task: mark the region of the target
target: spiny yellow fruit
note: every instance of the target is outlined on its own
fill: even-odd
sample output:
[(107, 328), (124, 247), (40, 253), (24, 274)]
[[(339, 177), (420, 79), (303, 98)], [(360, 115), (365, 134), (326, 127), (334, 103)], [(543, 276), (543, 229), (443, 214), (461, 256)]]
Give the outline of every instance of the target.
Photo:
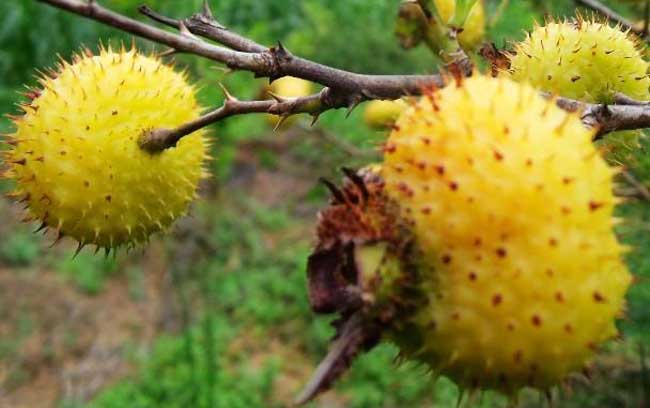
[(364, 122), (369, 128), (382, 130), (389, 128), (393, 125), (401, 113), (406, 109), (408, 105), (405, 101), (401, 100), (391, 101), (393, 100), (375, 100), (368, 102), (363, 115)]
[(512, 79), (521, 82), (527, 82), (538, 88), (567, 97), (592, 102), (610, 103), (617, 92), (639, 100), (650, 100), (650, 79), (647, 74), (648, 64), (643, 58), (638, 40), (619, 28), (593, 21), (577, 20), (570, 22), (551, 22), (544, 26), (538, 26), (529, 34), (525, 40), (515, 45), (514, 53), (509, 55), (511, 65), (509, 73)]
[(15, 132), (8, 136), (8, 143), (14, 147), (5, 154), (9, 168), (5, 176), (15, 181), (16, 189), (12, 195), (25, 202), (31, 219), (40, 221), (43, 228), (53, 228), (60, 237), (69, 236), (78, 241), (80, 248), (89, 243), (108, 250), (124, 245), (129, 246), (146, 241), (151, 234), (165, 229), (176, 219), (185, 213), (196, 194), (197, 184), (203, 173), (202, 164), (206, 156), (206, 144), (202, 130), (185, 137), (176, 146), (159, 153), (150, 153), (138, 147), (138, 140), (145, 131), (158, 128), (173, 128), (199, 117), (201, 109), (196, 100), (196, 89), (187, 82), (184, 74), (178, 73), (155, 57), (142, 55), (135, 50), (114, 52), (110, 48), (95, 56), (88, 51), (82, 56), (76, 56), (72, 65), (62, 60), (57, 70), (39, 79), (43, 88), (29, 93), (31, 102), (23, 106), (24, 114), (15, 119)]
[(465, 388), (490, 388), (513, 394), (525, 385), (546, 390), (564, 380), (568, 374), (581, 371), (602, 343), (618, 334), (615, 323), (624, 310), (624, 296), (632, 279), (622, 259), (625, 250), (615, 235), (613, 180), (616, 171), (607, 164), (592, 143), (593, 132), (584, 127), (578, 115), (563, 111), (532, 87), (506, 79), (476, 75), (437, 91), (429, 92), (400, 116), (385, 146), (384, 163), (358, 172), (346, 171), (347, 181), (341, 189), (324, 180), (333, 195), (328, 207), (319, 213), (316, 247), (308, 263), (309, 293), (313, 310), (318, 313), (340, 313), (336, 341), (300, 400), (304, 402), (329, 386), (349, 365), (354, 357), (386, 338), (398, 344), (402, 357), (427, 364), (434, 373), (446, 375)]
[[(313, 84), (310, 82), (297, 77), (285, 76), (274, 81), (267, 87), (266, 92), (282, 97), (304, 97), (310, 95), (313, 91)], [(276, 115), (266, 115), (267, 122), (274, 126), (276, 126), (280, 118)], [(293, 116), (285, 120), (284, 124), (288, 126), (297, 118)]]
[[(485, 8), (482, 0), (478, 0), (469, 13), (466, 20), (459, 38), (461, 44), (466, 48), (472, 49), (479, 45), (485, 36), (485, 27), (486, 23), (485, 12)], [(434, 0), (438, 12), (443, 22), (448, 23), (453, 19), (456, 11), (456, 0)]]
[[(613, 169), (608, 166), (591, 143), (593, 133), (587, 130), (576, 115), (568, 114), (537, 94), (536, 89), (507, 80), (474, 76), (458, 86), (450, 86), (425, 98), (401, 117), (387, 143), (383, 175), (389, 196), (399, 203), (404, 216), (408, 219), (421, 254), (421, 285), (430, 301), (410, 319), (423, 340), (410, 354), (466, 386), (484, 386), (510, 391), (526, 385), (544, 388), (558, 383), (569, 373), (582, 369), (599, 345), (617, 334), (615, 319), (622, 311), (630, 276), (622, 260), (623, 249), (613, 231), (614, 222)], [(396, 335), (396, 340), (415, 334), (405, 331)]]

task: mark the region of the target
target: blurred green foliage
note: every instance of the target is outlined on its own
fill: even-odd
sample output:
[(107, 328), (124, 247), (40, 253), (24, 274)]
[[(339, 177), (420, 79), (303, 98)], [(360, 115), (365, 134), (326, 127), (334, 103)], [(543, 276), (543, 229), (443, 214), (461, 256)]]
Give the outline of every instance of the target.
[(67, 254), (57, 263), (56, 268), (59, 273), (65, 278), (70, 280), (77, 289), (87, 294), (92, 295), (99, 293), (103, 288), (107, 278), (117, 270), (117, 263), (114, 258), (101, 255), (94, 255), (91, 251), (86, 251), (74, 256)]
[(30, 265), (36, 260), (40, 253), (40, 248), (39, 241), (35, 239), (33, 233), (25, 229), (13, 233), (0, 243), (0, 262), (9, 265), (7, 266), (21, 267)]
[[(300, 383), (288, 382), (286, 394), (294, 395), (324, 352), (333, 331), (327, 319), (313, 317), (306, 296), (305, 261), (311, 242), (287, 233), (312, 222), (290, 210), (306, 202), (284, 204), (272, 208), (235, 192), (228, 192), (228, 201), (199, 205), (196, 216), (208, 233), (207, 242), (214, 250), (190, 263), (173, 287), (185, 310), (196, 310), (179, 334), (158, 338), (151, 353), (132, 352), (129, 357), (137, 369), (134, 375), (101, 392), (91, 403), (69, 400), (61, 402), (61, 407), (273, 407), (288, 399), (275, 394), (287, 371), (306, 370)], [(215, 16), (227, 26), (262, 43), (272, 45), (281, 40), (293, 53), (336, 67), (367, 73), (425, 73), (438, 71), (438, 61), (422, 48), (406, 52), (400, 49), (392, 34), (398, 0), (215, 0), (211, 2)], [(48, 7), (32, 0), (8, 0), (0, 2), (0, 113), (15, 112), (12, 104), (21, 100), (17, 92), (34, 83), (35, 70), (53, 66), (59, 55), (67, 59), (83, 44), (94, 49), (100, 39), (105, 43), (131, 42), (130, 36)], [(411, 364), (395, 365), (396, 348), (384, 345), (358, 360), (347, 377), (335, 389), (335, 402), (345, 407), (456, 406), (460, 390), (446, 379), (433, 379), (421, 367)], [(650, 338), (650, 259), (646, 256), (650, 251), (650, 211), (646, 205), (628, 204), (619, 210), (627, 222), (620, 228), (623, 239), (636, 248), (629, 256), (629, 265), (641, 281), (631, 291), (628, 318), (621, 324), (632, 345)], [(489, 29), (490, 37), (499, 47), (524, 36), (527, 29), (547, 16), (571, 16), (575, 9), (572, 0), (511, 0), (500, 19)], [(269, 127), (261, 117), (237, 117), (212, 127), (218, 139), (212, 169), (220, 185), (231, 181), (240, 144), (269, 137)], [(222, 81), (238, 98), (256, 98), (264, 82), (247, 73), (225, 74), (214, 63), (189, 56), (177, 56), (177, 64), (187, 67), (202, 89), (200, 99), (205, 106), (219, 105), (224, 97), (217, 84)], [(256, 151), (263, 168), (275, 171), (289, 159), (311, 168), (313, 177), (334, 175), (336, 165), (323, 166), (323, 156), (335, 164), (362, 165), (371, 159), (351, 159), (333, 144), (326, 145), (294, 140), (289, 156), (262, 149)], [(109, 278), (120, 273), (118, 261), (82, 251), (75, 259), (69, 253), (55, 262), (55, 269), (79, 290), (90, 295), (100, 293)], [(561, 396), (562, 407), (641, 406), (638, 391), (644, 384), (624, 378), (589, 388), (578, 388), (573, 396)], [(326, 112), (318, 125), (341, 140), (368, 151), (380, 143), (384, 135), (361, 127), (359, 110), (346, 120), (344, 112)], [(37, 261), (41, 251), (36, 239), (20, 230), (0, 242), (0, 261), (9, 266), (27, 266)], [(182, 17), (199, 10), (202, 0), (151, 0), (146, 3), (165, 14)], [(650, 145), (645, 141), (634, 157), (636, 177), (650, 183)], [(125, 273), (131, 298), (144, 299), (143, 272), (138, 266), (127, 266)], [(102, 4), (137, 18), (136, 8), (143, 0), (102, 0)], [(29, 331), (28, 323), (13, 339), (0, 339), (0, 355), (14, 353)], [(508, 404), (502, 397), (489, 393), (481, 398), (466, 398), (471, 407), (493, 407)], [(302, 200), (323, 204), (324, 189), (314, 188)], [(538, 396), (522, 399), (524, 406), (540, 406)], [(608, 3), (621, 12), (630, 12), (629, 7), (614, 1)], [(138, 46), (148, 52), (157, 48), (140, 40)], [(8, 121), (0, 118), (0, 133), (10, 128)], [(489, 0), (489, 10), (495, 11), (500, 1)]]

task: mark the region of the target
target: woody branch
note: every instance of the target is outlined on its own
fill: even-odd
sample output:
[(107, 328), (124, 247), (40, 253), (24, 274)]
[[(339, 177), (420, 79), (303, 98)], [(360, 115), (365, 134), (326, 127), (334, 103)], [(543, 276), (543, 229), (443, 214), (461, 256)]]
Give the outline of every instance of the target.
[[(142, 135), (140, 142), (142, 148), (151, 152), (157, 152), (173, 146), (184, 136), (210, 124), (232, 116), (251, 113), (273, 113), (284, 117), (300, 113), (310, 114), (316, 119), (325, 111), (341, 108), (352, 109), (360, 103), (371, 99), (397, 99), (404, 96), (420, 95), (425, 88), (446, 86), (442, 75), (369, 75), (346, 71), (321, 64), (293, 55), (280, 44), (270, 48), (230, 31), (216, 21), (206, 4), (203, 11), (186, 19), (173, 19), (156, 13), (146, 6), (140, 7), (140, 12), (160, 23), (176, 28), (178, 32), (170, 32), (130, 18), (102, 7), (94, 0), (36, 0), (108, 25), (123, 31), (169, 47), (173, 52), (190, 53), (224, 64), (234, 71), (249, 71), (260, 77), (268, 77), (271, 81), (284, 76), (294, 76), (320, 84), (325, 87), (320, 93), (300, 98), (279, 98), (262, 101), (240, 101), (228, 96), (223, 106), (192, 122), (175, 129), (153, 129)], [(565, 98), (556, 98), (557, 106), (570, 111), (581, 112), (583, 122), (588, 126), (598, 128), (598, 138), (611, 131), (637, 129), (650, 127), (650, 105), (630, 100), (622, 96), (620, 100), (626, 102), (612, 105), (592, 104)], [(199, 36), (220, 44), (216, 45), (199, 38)]]

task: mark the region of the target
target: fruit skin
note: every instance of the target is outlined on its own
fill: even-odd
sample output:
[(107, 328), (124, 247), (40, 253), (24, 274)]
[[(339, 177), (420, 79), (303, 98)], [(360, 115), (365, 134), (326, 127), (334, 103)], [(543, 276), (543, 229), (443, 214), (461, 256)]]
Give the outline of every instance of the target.
[(390, 128), (395, 122), (399, 116), (409, 105), (403, 100), (398, 100), (394, 101), (390, 100), (374, 100), (367, 103), (363, 117), (365, 124), (372, 129), (383, 130)]
[[(313, 91), (313, 84), (310, 82), (297, 77), (286, 76), (273, 81), (270, 85), (266, 87), (266, 93), (269, 98), (273, 94), (282, 97), (304, 97), (310, 95)], [(279, 116), (268, 114), (266, 117), (267, 122), (273, 126), (277, 126), (280, 119)], [(284, 126), (289, 126), (294, 123), (296, 118), (294, 115), (284, 121)]]
[(384, 162), (355, 172), (346, 170), (347, 181), (341, 189), (325, 181), (332, 194), (331, 204), (319, 212), (316, 247), (308, 262), (309, 299), (315, 313), (340, 315), (334, 325), (338, 330), (329, 352), (299, 400), (304, 402), (328, 388), (350, 366), (354, 358), (383, 340), (393, 341), (399, 347), (401, 358), (420, 361), (437, 374), (447, 375), (465, 389), (491, 388), (512, 395), (526, 385), (547, 391), (570, 375), (586, 368), (600, 344), (617, 335), (615, 321), (624, 312), (625, 294), (632, 279), (622, 259), (625, 250), (615, 235), (613, 180), (616, 170), (608, 165), (591, 142), (594, 132), (585, 128), (577, 114), (563, 111), (532, 87), (504, 78), (472, 77), (438, 91), (430, 91), (400, 116), (385, 146)]
[[(472, 49), (478, 46), (482, 41), (485, 35), (486, 18), (485, 13), (485, 7), (482, 0), (478, 0), (469, 12), (461, 33), (458, 38), (462, 46), (468, 49)], [(438, 12), (443, 22), (448, 23), (453, 19), (456, 8), (456, 0), (434, 0)]]
[(526, 385), (544, 389), (562, 381), (570, 373), (583, 369), (599, 345), (617, 334), (615, 320), (624, 310), (624, 296), (632, 278), (622, 260), (624, 250), (613, 233), (615, 198), (612, 193), (614, 171), (605, 162), (591, 142), (593, 134), (582, 125), (578, 116), (561, 111), (554, 103), (541, 97), (534, 88), (503, 78), (493, 79), (475, 75), (457, 86), (451, 86), (430, 94), (400, 117), (387, 143), (381, 174), (386, 184), (386, 194), (399, 204), (402, 216), (410, 226), (420, 254), (420, 287), (430, 300), (403, 327), (390, 334), (406, 356), (419, 360), (467, 387), (488, 387), (511, 393)]
[(621, 93), (638, 100), (650, 100), (650, 79), (647, 74), (648, 65), (643, 58), (638, 40), (616, 27), (611, 27), (606, 24), (593, 21), (577, 20), (570, 22), (551, 22), (544, 26), (538, 26), (529, 34), (525, 40), (515, 45), (514, 53), (509, 55), (511, 65), (508, 75), (513, 79), (520, 82), (528, 82), (535, 87), (566, 97), (592, 102), (611, 103), (615, 93)]
[(185, 74), (178, 73), (155, 57), (145, 56), (134, 50), (114, 51), (108, 48), (95, 57), (87, 50), (71, 64), (61, 60), (58, 70), (40, 79), (41, 89), (30, 92), (31, 102), (23, 107), (24, 114), (15, 120), (15, 132), (7, 137), (13, 147), (5, 154), (9, 168), (5, 176), (15, 181), (16, 188), (12, 195), (26, 203), (30, 218), (42, 222), (42, 227), (56, 230), (59, 237), (68, 236), (78, 241), (81, 247), (89, 243), (108, 250), (125, 245), (129, 247), (147, 241), (152, 233), (164, 230), (176, 219), (187, 212), (189, 203), (195, 198), (198, 181), (202, 177), (207, 145), (202, 130), (182, 138), (176, 146), (154, 155), (138, 148), (138, 140), (144, 131), (156, 128), (173, 128), (199, 117), (201, 109), (196, 100), (196, 89), (187, 83)]

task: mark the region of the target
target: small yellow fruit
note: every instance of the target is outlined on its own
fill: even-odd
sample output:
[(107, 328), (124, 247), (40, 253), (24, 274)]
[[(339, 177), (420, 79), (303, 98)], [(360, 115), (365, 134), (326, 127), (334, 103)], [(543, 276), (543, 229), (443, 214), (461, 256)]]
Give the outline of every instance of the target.
[(374, 129), (382, 130), (390, 128), (395, 122), (399, 116), (409, 105), (403, 100), (398, 100), (394, 101), (390, 100), (374, 100), (367, 103), (363, 118), (366, 125), (371, 128)]
[(155, 57), (145, 56), (134, 50), (117, 52), (102, 49), (99, 55), (93, 57), (88, 50), (83, 56), (76, 57), (74, 63), (61, 62), (58, 72), (40, 78), (42, 90), (33, 91), (31, 103), (23, 107), (24, 114), (15, 120), (16, 131), (7, 139), (13, 148), (5, 154), (9, 169), (6, 176), (17, 183), (14, 195), (26, 203), (31, 218), (57, 231), (59, 235), (73, 237), (82, 246), (92, 244), (108, 250), (147, 241), (151, 234), (165, 229), (177, 218), (184, 214), (196, 194), (197, 185), (203, 173), (202, 164), (207, 155), (203, 130), (184, 137), (176, 146), (155, 154), (144, 151), (137, 144), (143, 132), (157, 128), (173, 128), (199, 117), (201, 109), (196, 100), (196, 89), (187, 82), (184, 74), (178, 73)]
[[(267, 87), (267, 93), (271, 93), (283, 97), (304, 97), (310, 95), (313, 91), (313, 84), (310, 82), (296, 77), (286, 76), (288, 77), (283, 77), (276, 80)], [(266, 116), (267, 122), (273, 126), (276, 126), (279, 120), (279, 116), (270, 114)], [(294, 122), (296, 116), (291, 116), (283, 123), (287, 126)]]
[[(470, 49), (477, 47), (481, 42), (485, 35), (486, 18), (485, 17), (485, 8), (483, 4), (483, 0), (478, 0), (470, 11), (468, 15), (462, 31), (459, 37), (460, 42), (463, 47)], [(456, 0), (434, 0), (435, 5), (442, 20), (446, 23), (450, 22), (454, 17), (456, 9)]]
[(509, 73), (510, 77), (519, 82), (527, 82), (540, 89), (567, 97), (592, 102), (608, 103), (612, 101), (615, 93), (621, 93), (638, 100), (650, 100), (650, 79), (647, 74), (648, 64), (643, 58), (638, 40), (619, 28), (592, 21), (577, 20), (572, 22), (551, 22), (544, 26), (535, 28), (524, 41), (516, 44), (514, 53), (509, 55), (511, 67)]
[[(582, 369), (599, 345), (617, 334), (615, 319), (624, 309), (624, 297), (631, 280), (622, 258), (624, 251), (613, 232), (615, 199), (613, 192), (614, 170), (607, 165), (591, 142), (593, 133), (585, 128), (577, 115), (565, 113), (552, 102), (542, 98), (534, 88), (507, 80), (475, 76), (456, 86), (449, 86), (424, 98), (401, 116), (387, 143), (382, 173), (388, 194), (399, 205), (411, 228), (421, 254), (420, 267), (421, 286), (429, 300), (411, 319), (405, 330), (397, 330), (393, 337), (399, 345), (410, 344), (406, 354), (431, 366), (434, 371), (446, 374), (464, 386), (496, 388), (510, 393), (524, 386), (546, 388), (556, 384), (572, 372)], [(421, 339), (415, 348), (413, 338)]]

